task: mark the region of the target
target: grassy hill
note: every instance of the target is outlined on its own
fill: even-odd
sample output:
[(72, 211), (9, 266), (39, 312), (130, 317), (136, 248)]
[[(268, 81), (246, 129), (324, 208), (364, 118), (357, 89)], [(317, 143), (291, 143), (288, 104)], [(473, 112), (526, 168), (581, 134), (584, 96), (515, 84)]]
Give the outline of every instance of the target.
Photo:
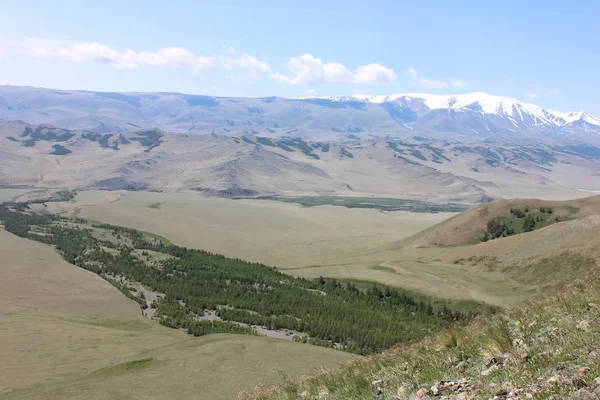
[[(443, 297), (464, 298), (470, 297), (500, 305), (511, 306), (521, 301), (543, 295), (546, 290), (559, 286), (591, 269), (597, 268), (600, 254), (600, 196), (568, 201), (506, 200), (497, 201), (466, 211), (406, 239), (391, 244), (388, 250), (372, 257), (377, 263), (374, 268), (380, 273), (389, 272), (415, 290)], [(497, 222), (514, 231), (489, 238), (490, 222)], [(523, 226), (527, 217), (535, 221), (532, 230), (525, 232)]]
[(113, 286), (95, 274), (67, 263), (49, 246), (18, 237), (0, 229), (0, 356), (0, 399), (116, 399), (131, 398), (164, 399), (175, 393), (181, 398), (218, 399), (231, 399), (238, 391), (258, 383), (277, 382), (285, 378), (298, 377), (317, 367), (332, 367), (353, 357), (348, 353), (271, 338), (223, 334), (195, 338), (181, 331), (160, 326), (141, 316), (139, 305), (122, 294)]
[(403, 346), (373, 357), (352, 362), (341, 368), (316, 374), (303, 380), (286, 382), (274, 387), (263, 387), (242, 392), (237, 396), (238, 400), (379, 399), (385, 400), (426, 399), (597, 399), (600, 394), (600, 276), (597, 271), (562, 292), (481, 320), (475, 321), (467, 327), (456, 329), (409, 346)]
[[(517, 234), (523, 232), (523, 221), (528, 214), (537, 217), (542, 217), (543, 221), (537, 221), (537, 229), (559, 222), (583, 218), (600, 213), (600, 196), (565, 201), (549, 201), (530, 199), (522, 199), (500, 200), (476, 207), (438, 224), (410, 238), (405, 239), (395, 244), (393, 248), (418, 247), (456, 246), (478, 243), (485, 237), (488, 230), (488, 222), (495, 220), (505, 221), (514, 229)], [(520, 218), (516, 214), (523, 214)]]

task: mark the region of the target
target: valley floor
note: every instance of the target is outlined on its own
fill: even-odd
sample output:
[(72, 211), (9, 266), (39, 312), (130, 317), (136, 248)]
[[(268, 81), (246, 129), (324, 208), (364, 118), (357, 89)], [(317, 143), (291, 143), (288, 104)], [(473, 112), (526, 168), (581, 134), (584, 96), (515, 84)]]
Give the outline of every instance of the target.
[(354, 357), (350, 354), (330, 349), (263, 337), (222, 334), (193, 338), (183, 332), (160, 326), (142, 317), (138, 305), (124, 296), (114, 287), (96, 275), (67, 263), (49, 246), (17, 237), (0, 229), (0, 357), (0, 399), (119, 399), (128, 398), (163, 399), (177, 393), (180, 398), (207, 399), (230, 399), (240, 390), (261, 383), (274, 383), (288, 377), (298, 377), (317, 367), (333, 367)]
[(155, 233), (168, 238), (176, 244), (276, 266), (294, 275), (309, 278), (328, 277), (376, 282), (404, 288), (430, 296), (452, 299), (481, 301), (496, 305), (511, 305), (536, 294), (536, 288), (496, 273), (465, 265), (455, 264), (448, 255), (456, 252), (455, 248), (392, 249), (393, 244), (453, 217), (456, 213), (418, 213), (401, 211), (385, 212), (374, 209), (361, 209), (332, 206), (303, 207), (299, 205), (267, 200), (237, 200), (201, 197), (196, 193), (176, 193), (84, 191), (78, 194), (71, 203), (49, 203), (47, 210)]

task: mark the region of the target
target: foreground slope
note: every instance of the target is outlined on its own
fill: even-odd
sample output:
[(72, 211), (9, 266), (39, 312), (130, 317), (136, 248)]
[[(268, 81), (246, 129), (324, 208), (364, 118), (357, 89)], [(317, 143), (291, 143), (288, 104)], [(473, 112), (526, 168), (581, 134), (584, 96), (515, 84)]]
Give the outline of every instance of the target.
[(380, 399), (384, 400), (431, 399), (596, 399), (600, 397), (600, 278), (597, 271), (562, 292), (475, 322), (467, 326), (422, 341), (413, 345), (400, 347), (369, 359), (356, 361), (336, 370), (318, 374), (301, 381), (286, 382), (276, 387), (263, 387), (240, 393), (237, 398), (241, 400), (348, 399)]
[(0, 316), (0, 353), (2, 360), (0, 367), (0, 399), (45, 399), (50, 398), (73, 399), (87, 398), (94, 399), (140, 397), (150, 399), (171, 397), (175, 392), (179, 398), (230, 399), (237, 391), (260, 382), (276, 382), (283, 376), (297, 377), (317, 366), (332, 366), (351, 358), (349, 354), (328, 349), (269, 338), (220, 334), (191, 339), (185, 333), (157, 325), (142, 317), (138, 305), (124, 296), (114, 287), (94, 274), (66, 263), (48, 246), (17, 237), (0, 229), (0, 299), (3, 307)]

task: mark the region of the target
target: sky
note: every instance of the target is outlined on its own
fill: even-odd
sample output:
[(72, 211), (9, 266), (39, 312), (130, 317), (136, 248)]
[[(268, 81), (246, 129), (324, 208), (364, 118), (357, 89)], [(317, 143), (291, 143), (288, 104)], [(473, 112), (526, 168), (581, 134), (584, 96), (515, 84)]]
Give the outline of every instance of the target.
[(559, 2), (555, 1), (439, 1), (271, 0), (169, 1), (56, 0), (52, 1), (0, 0), (0, 85), (38, 86), (50, 88), (107, 91), (156, 91), (242, 97), (418, 93), (455, 94), (481, 92), (510, 97), (564, 111), (585, 110), (600, 117), (600, 80), (598, 76), (600, 61), (600, 1)]

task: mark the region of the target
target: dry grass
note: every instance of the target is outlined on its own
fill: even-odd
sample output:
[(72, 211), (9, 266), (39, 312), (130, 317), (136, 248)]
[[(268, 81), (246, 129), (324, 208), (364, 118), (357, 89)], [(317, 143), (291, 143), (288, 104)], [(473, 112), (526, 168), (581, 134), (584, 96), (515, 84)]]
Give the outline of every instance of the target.
[(552, 208), (554, 212), (553, 217), (558, 217), (562, 220), (576, 218), (580, 219), (600, 212), (600, 196), (595, 196), (582, 199), (563, 201), (549, 201), (529, 199), (517, 199), (497, 201), (477, 207), (462, 213), (408, 239), (400, 241), (394, 245), (395, 248), (412, 247), (455, 246), (478, 242), (487, 228), (487, 221), (499, 216), (509, 216), (511, 208), (523, 209), (527, 207), (533, 211), (541, 207)]
[(290, 400), (326, 398), (330, 400), (379, 398), (383, 400), (415, 398), (415, 393), (419, 387), (428, 388), (442, 381), (464, 380), (464, 390), (468, 392), (467, 398), (491, 398), (501, 392), (515, 391), (524, 399), (529, 392), (534, 398), (547, 398), (553, 394), (563, 399), (583, 387), (591, 392), (600, 390), (600, 384), (594, 379), (600, 375), (600, 365), (597, 361), (600, 339), (600, 273), (596, 270), (564, 291), (507, 311), (502, 315), (474, 320), (470, 325), (415, 344), (396, 348), (383, 354), (355, 361), (335, 370), (324, 371), (302, 380), (240, 392), (237, 400)]
[[(77, 208), (81, 209), (79, 216), (108, 223), (135, 228), (164, 236), (179, 245), (197, 248), (251, 261), (258, 261), (283, 268), (337, 263), (341, 260), (350, 260), (362, 254), (378, 251), (399, 238), (407, 237), (454, 214), (434, 214), (399, 212), (386, 213), (371, 209), (350, 209), (343, 207), (328, 206), (305, 208), (299, 205), (260, 200), (235, 200), (203, 197), (196, 193), (183, 193), (173, 194), (142, 192), (113, 192), (89, 191), (78, 194), (74, 203), (62, 204), (49, 210), (54, 211), (62, 208), (68, 213)], [(160, 208), (151, 208), (147, 205), (160, 204)]]
[[(0, 399), (82, 399), (130, 398), (159, 399), (170, 398), (176, 392), (180, 398), (217, 399), (231, 399), (239, 390), (261, 383), (277, 383), (284, 376), (296, 378), (318, 366), (333, 367), (354, 357), (347, 353), (270, 338), (232, 335), (213, 335), (193, 339), (183, 332), (159, 326), (142, 317), (138, 305), (123, 296), (118, 290), (94, 274), (66, 263), (48, 246), (16, 237), (0, 230), (0, 365)], [(143, 363), (143, 368), (127, 368), (137, 361), (152, 358), (152, 362)]]

